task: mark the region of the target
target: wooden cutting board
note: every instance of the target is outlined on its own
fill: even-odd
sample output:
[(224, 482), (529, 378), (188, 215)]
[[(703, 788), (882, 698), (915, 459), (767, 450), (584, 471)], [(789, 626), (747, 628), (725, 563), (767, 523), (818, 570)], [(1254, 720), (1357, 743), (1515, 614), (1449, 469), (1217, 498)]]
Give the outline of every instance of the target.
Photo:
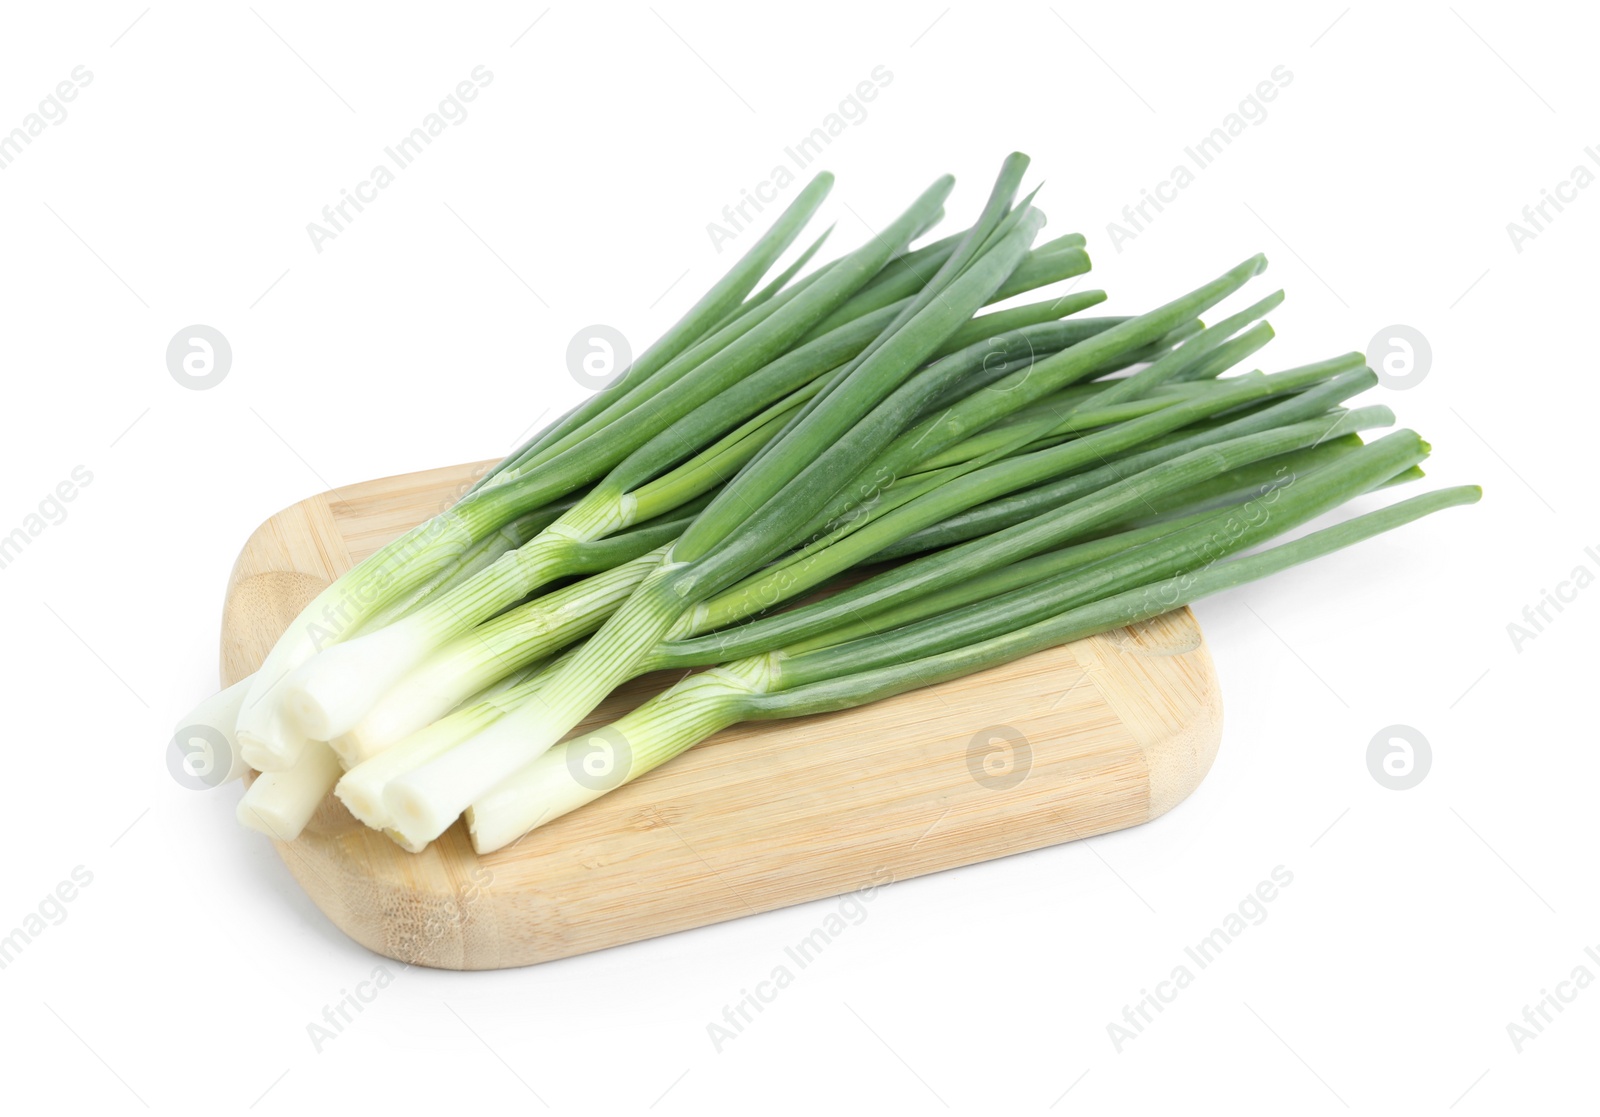
[[(657, 770), (485, 858), (475, 855), (460, 821), (421, 855), (408, 854), (354, 820), (331, 794), (300, 838), (277, 846), (290, 871), (334, 923), (363, 946), (400, 961), (450, 969), (489, 969), (532, 964), (1137, 825), (1170, 809), (1198, 786), (1221, 741), (1221, 704), (1213, 665), (1193, 615), (1183, 609), (1143, 624), (1038, 654), (1013, 664), (850, 711), (728, 729)], [(486, 462), (370, 481), (311, 498), (272, 516), (246, 542), (230, 577), (222, 627), (221, 674), (225, 686), (254, 671), (289, 620), (331, 580), (398, 534), (454, 503)], [(673, 680), (659, 676), (634, 681), (581, 728), (606, 722)]]

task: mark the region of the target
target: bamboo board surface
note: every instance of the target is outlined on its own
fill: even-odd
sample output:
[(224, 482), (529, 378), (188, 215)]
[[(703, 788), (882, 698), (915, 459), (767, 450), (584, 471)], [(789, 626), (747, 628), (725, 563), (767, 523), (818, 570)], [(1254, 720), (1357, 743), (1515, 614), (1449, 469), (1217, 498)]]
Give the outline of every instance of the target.
[[(682, 756), (495, 854), (477, 856), (460, 821), (421, 854), (411, 856), (354, 820), (331, 794), (298, 840), (277, 845), (286, 865), (318, 906), (350, 937), (378, 953), (409, 963), (455, 969), (491, 969), (532, 964), (1137, 825), (1171, 809), (1205, 777), (1221, 739), (1221, 702), (1212, 662), (1193, 615), (1186, 608), (1137, 626), (1048, 651), (1006, 666), (849, 711), (725, 730)], [(254, 671), (284, 627), (332, 578), (461, 496), (485, 462), (370, 481), (311, 498), (270, 517), (247, 541), (230, 576), (222, 624), (221, 673), (225, 686)], [(630, 683), (579, 729), (605, 723), (671, 681), (655, 676)]]

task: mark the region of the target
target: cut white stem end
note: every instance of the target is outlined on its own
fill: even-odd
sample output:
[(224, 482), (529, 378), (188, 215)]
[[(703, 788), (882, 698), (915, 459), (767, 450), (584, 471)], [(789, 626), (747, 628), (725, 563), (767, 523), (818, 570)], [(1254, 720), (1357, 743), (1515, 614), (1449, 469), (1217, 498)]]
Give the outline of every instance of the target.
[[(566, 742), (540, 756), (473, 803), (464, 813), (474, 848), (481, 855), (507, 847), (533, 829), (597, 799), (626, 779), (626, 746), (602, 733)], [(617, 771), (615, 781), (600, 773)]]
[(468, 806), (511, 773), (538, 756), (553, 742), (550, 733), (539, 734), (545, 704), (536, 699), (490, 725), (470, 739), (425, 764), (388, 783), (383, 800), (390, 824), (413, 842), (426, 843), (445, 831)]
[(409, 673), (376, 703), (349, 732), (333, 739), (331, 743), (347, 768), (354, 768), (435, 723), (457, 706), (482, 684), (462, 667), (452, 668), (455, 662), (436, 656)]
[(412, 841), (430, 841), (450, 826), (470, 805), (565, 737), (617, 686), (632, 676), (639, 663), (682, 612), (682, 605), (665, 582), (675, 567), (659, 566), (594, 636), (553, 668), (534, 697), (443, 756), (390, 783), (383, 798), (393, 825)]
[(282, 842), (296, 839), (340, 776), (341, 768), (333, 752), (323, 742), (309, 742), (294, 765), (286, 771), (263, 772), (247, 790), (235, 812), (241, 824)]
[(419, 843), (411, 841), (398, 831), (391, 829), (384, 829), (383, 834), (405, 851), (414, 854), (421, 853), (427, 848), (428, 842)]
[(774, 656), (758, 656), (689, 676), (607, 726), (558, 745), (534, 759), (474, 801), (465, 813), (474, 848), (483, 855), (516, 842), (524, 834), (595, 800), (651, 770), (741, 718), (741, 698), (767, 689), (777, 677)]
[(180, 752), (185, 773), (208, 787), (215, 787), (242, 777), (250, 767), (242, 755), (236, 733), (238, 714), (254, 679), (252, 675), (203, 700), (175, 726), (173, 744)]
[(288, 722), (309, 737), (326, 741), (350, 732), (395, 684), (428, 655), (436, 643), (414, 616), (348, 642), (335, 645), (298, 667), (284, 682), (282, 703)]
[(263, 772), (288, 770), (297, 762), (310, 739), (307, 735), (290, 725), (284, 717), (281, 702), (283, 692), (281, 680), (277, 687), (268, 689), (258, 701), (255, 696), (255, 687), (247, 695), (236, 722), (235, 736), (241, 756), (250, 767)]
[(384, 799), (385, 790), (391, 781), (443, 755), (478, 728), (492, 720), (493, 712), (478, 716), (479, 710), (471, 709), (435, 723), (349, 769), (338, 781), (334, 791), (354, 817), (366, 825), (376, 829), (391, 829), (391, 816)]
[(400, 835), (392, 826), (390, 813), (383, 796), (389, 782), (430, 762), (487, 727), (536, 693), (553, 668), (549, 666), (506, 678), (485, 691), (478, 700), (440, 719), (347, 771), (334, 790), (355, 817), (370, 827), (385, 830), (396, 842), (412, 852), (420, 851), (427, 843)]

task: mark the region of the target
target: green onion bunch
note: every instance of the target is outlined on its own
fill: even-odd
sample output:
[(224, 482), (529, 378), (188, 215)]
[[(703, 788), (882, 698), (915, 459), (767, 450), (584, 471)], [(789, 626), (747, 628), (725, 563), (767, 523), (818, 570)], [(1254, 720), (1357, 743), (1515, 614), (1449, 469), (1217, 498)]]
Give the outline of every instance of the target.
[[(222, 729), (257, 778), (240, 802), (239, 819), (284, 841), (295, 837), (331, 788), (357, 818), (416, 852), (464, 815), (477, 850), (484, 854), (656, 767), (730, 724), (835, 711), (987, 669), (1071, 641), (1138, 622), (1479, 497), (1477, 487), (1448, 488), (1359, 513), (1284, 542), (1284, 536), (1362, 496), (1418, 479), (1430, 447), (1383, 407), (1352, 403), (1377, 380), (1358, 353), (1273, 372), (1240, 369), (1274, 337), (1266, 317), (1284, 298), (1274, 291), (1207, 325), (1207, 316), (1265, 270), (1259, 255), (1143, 314), (1092, 318), (1104, 292), (1073, 291), (1013, 302), (1090, 271), (1082, 236), (1041, 239), (1046, 216), (1021, 189), (1028, 159), (1010, 155), (971, 227), (929, 242), (954, 185), (942, 177), (856, 249), (814, 268), (826, 231), (768, 280), (831, 190), (831, 175), (814, 178), (735, 266), (617, 380), (510, 454), (451, 508), (395, 540), (330, 586), (291, 624), (256, 673), (190, 715)], [(622, 682), (665, 668), (686, 672), (678, 682), (598, 731), (572, 733)]]

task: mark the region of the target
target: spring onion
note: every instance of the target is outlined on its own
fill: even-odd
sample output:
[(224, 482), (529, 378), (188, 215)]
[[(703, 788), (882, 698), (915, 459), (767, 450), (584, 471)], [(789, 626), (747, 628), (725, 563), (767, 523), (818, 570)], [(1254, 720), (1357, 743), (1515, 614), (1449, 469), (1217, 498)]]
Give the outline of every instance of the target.
[[(1107, 295), (1097, 290), (1010, 301), (1090, 270), (1086, 241), (1075, 232), (1039, 242), (1046, 219), (1022, 187), (1028, 159), (1012, 154), (968, 228), (922, 243), (943, 216), (953, 182), (939, 179), (861, 246), (814, 267), (831, 228), (777, 268), (832, 186), (818, 175), (733, 268), (614, 383), (530, 438), (448, 510), (388, 545), (335, 583), (295, 620), (255, 676), (200, 706), (189, 722), (217, 731), (259, 775), (240, 801), (240, 821), (284, 841), (296, 836), (331, 789), (358, 820), (417, 852), (465, 812), (475, 846), (486, 853), (650, 770), (728, 724), (852, 707), (1146, 618), (1478, 497), (1471, 487), (1431, 492), (1250, 555), (1246, 553), (1350, 502), (1418, 479), (1429, 447), (1410, 430), (1364, 439), (1396, 421), (1389, 408), (1350, 402), (1377, 382), (1358, 353), (1266, 374), (1247, 365), (1275, 336), (1267, 317), (1285, 298), (1275, 290), (1208, 324), (1201, 317), (1242, 291), (1266, 265), (1258, 255), (1144, 314), (1086, 317)], [(608, 727), (568, 736), (622, 682), (665, 667), (694, 670)]]

